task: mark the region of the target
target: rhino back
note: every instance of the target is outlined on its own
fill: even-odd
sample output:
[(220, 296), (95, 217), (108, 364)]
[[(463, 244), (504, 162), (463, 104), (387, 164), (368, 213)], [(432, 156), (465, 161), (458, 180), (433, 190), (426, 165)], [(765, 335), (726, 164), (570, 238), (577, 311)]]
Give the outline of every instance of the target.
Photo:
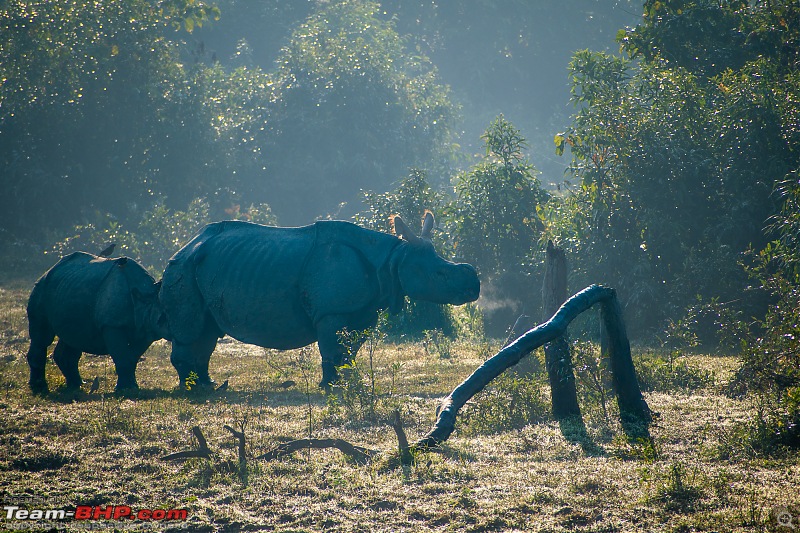
[[(225, 222), (211, 225), (176, 254), (165, 272), (162, 301), (170, 312), (180, 301), (184, 314), (177, 327), (170, 316), (170, 324), (175, 334), (185, 333), (184, 337), (192, 337), (185, 327), (186, 320), (202, 323), (202, 313), (209, 312), (222, 331), (241, 341), (268, 347), (289, 348), (303, 346), (315, 340), (313, 326), (304, 308), (299, 288), (300, 272), (314, 244), (315, 235), (314, 226), (295, 228), (279, 228), (243, 223)], [(198, 295), (201, 301), (203, 310), (196, 309)], [(178, 298), (180, 292), (188, 297)]]
[(34, 289), (39, 311), (45, 315), (48, 322), (59, 337), (69, 344), (86, 352), (101, 353), (105, 351), (101, 333), (101, 325), (96, 322), (97, 297), (105, 280), (114, 267), (114, 261), (97, 258), (89, 253), (77, 252), (65, 257), (45, 274)]
[(130, 339), (135, 339), (141, 336), (140, 326), (135, 315), (137, 311), (132, 292), (137, 289), (141, 294), (156, 296), (155, 280), (142, 266), (132, 259), (123, 257), (115, 259), (96, 259), (92, 264), (104, 261), (113, 265), (102, 281), (97, 292), (94, 313), (94, 322), (99, 328), (110, 327), (125, 329)]

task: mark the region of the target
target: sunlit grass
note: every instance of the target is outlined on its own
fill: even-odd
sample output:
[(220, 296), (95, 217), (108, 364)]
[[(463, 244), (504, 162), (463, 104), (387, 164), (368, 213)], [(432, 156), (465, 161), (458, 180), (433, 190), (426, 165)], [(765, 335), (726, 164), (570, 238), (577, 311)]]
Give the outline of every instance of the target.
[[(568, 430), (545, 415), (536, 423), (501, 431), (460, 418), (455, 433), (439, 452), (417, 452), (414, 464), (403, 467), (396, 459), (397, 441), (386, 420), (391, 408), (399, 406), (411, 441), (430, 430), (437, 402), (496, 349), (465, 340), (457, 341), (448, 359), (427, 352), (421, 343), (381, 344), (373, 355), (378, 397), (376, 420), (359, 419), (346, 405), (333, 403), (315, 386), (320, 377), (318, 351), (274, 351), (223, 340), (211, 360), (211, 373), (218, 383), (228, 379), (228, 390), (218, 393), (178, 391), (177, 375), (169, 362), (169, 343), (153, 344), (137, 369), (141, 391), (132, 397), (114, 397), (115, 371), (109, 357), (83, 355), (80, 369), (87, 382), (100, 377), (100, 390), (95, 394), (67, 392), (57, 368), (47, 363), (51, 393), (43, 397), (31, 395), (27, 388), (25, 290), (0, 293), (0, 320), (9, 320), (10, 333), (3, 337), (0, 364), (0, 485), (4, 502), (37, 502), (52, 508), (80, 504), (189, 509), (189, 521), (178, 524), (147, 524), (148, 529), (229, 531), (260, 527), (300, 531), (775, 531), (771, 509), (782, 505), (797, 510), (800, 487), (800, 463), (795, 453), (768, 460), (721, 454), (720, 449), (731, 446), (729, 429), (753, 415), (750, 404), (719, 394), (736, 365), (735, 358), (702, 355), (686, 356), (690, 363), (714, 374), (714, 385), (689, 391), (651, 392), (645, 398), (659, 415), (651, 429), (652, 441), (631, 441), (625, 437), (612, 408), (607, 418), (596, 406), (583, 406), (587, 432), (579, 439), (567, 439)], [(309, 426), (313, 437), (337, 437), (382, 452), (369, 465), (356, 465), (336, 450), (303, 451), (281, 461), (258, 461), (254, 458), (286, 440), (308, 436)], [(172, 463), (159, 460), (165, 454), (197, 447), (190, 428), (200, 426), (213, 452), (212, 458)], [(239, 474), (235, 441), (222, 426), (245, 423), (248, 457), (246, 479)]]

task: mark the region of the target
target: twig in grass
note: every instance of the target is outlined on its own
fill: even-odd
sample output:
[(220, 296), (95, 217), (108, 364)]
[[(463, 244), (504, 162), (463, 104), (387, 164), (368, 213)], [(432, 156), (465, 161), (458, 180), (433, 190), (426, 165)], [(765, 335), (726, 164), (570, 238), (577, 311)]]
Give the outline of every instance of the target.
[(224, 425), (223, 427), (233, 435), (237, 440), (238, 450), (239, 472), (240, 479), (246, 486), (248, 477), (247, 462), (245, 447), (246, 441), (245, 434), (245, 430), (247, 423), (247, 419), (245, 416), (238, 424), (241, 431), (238, 431), (230, 426)]
[(203, 458), (210, 458), (211, 453), (206, 440), (199, 426), (193, 426), (192, 431), (200, 444), (197, 450), (189, 450), (173, 453), (162, 457), (161, 460), (166, 461), (190, 458), (198, 457)]
[(245, 446), (245, 434), (242, 427), (242, 431), (238, 431), (227, 425), (222, 426), (233, 435), (233, 437), (237, 439), (238, 453), (239, 460), (240, 464), (246, 463)]
[(303, 449), (319, 449), (336, 448), (349, 457), (358, 464), (365, 464), (379, 452), (355, 445), (341, 439), (327, 439), (305, 438), (287, 442), (260, 456), (256, 459), (269, 461), (281, 458)]
[(393, 418), (390, 422), (391, 427), (394, 429), (397, 437), (401, 464), (406, 465), (411, 464), (413, 457), (410, 451), (408, 440), (403, 427), (399, 409), (396, 409), (393, 414)]

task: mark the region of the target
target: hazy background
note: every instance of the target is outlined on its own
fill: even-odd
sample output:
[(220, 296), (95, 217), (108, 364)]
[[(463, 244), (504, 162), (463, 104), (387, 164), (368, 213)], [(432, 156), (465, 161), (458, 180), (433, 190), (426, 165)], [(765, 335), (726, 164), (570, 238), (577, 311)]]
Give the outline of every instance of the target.
[[(101, 250), (111, 241), (158, 275), (166, 260), (206, 222), (231, 218), (271, 224), (302, 225), (324, 218), (346, 219), (386, 232), (388, 215), (399, 213), (415, 225), (425, 208), (437, 213), (436, 244), (442, 255), (476, 265), (483, 283), (482, 308), (501, 334), (521, 312), (538, 318), (543, 248), (549, 238), (568, 251), (571, 290), (602, 282), (618, 288), (633, 333), (655, 342), (691, 326), (710, 338), (720, 331), (720, 304), (738, 320), (761, 319), (777, 296), (791, 294), (797, 282), (796, 219), (800, 18), (796, 2), (724, 0), (574, 0), (535, 2), (518, 0), (412, 1), (144, 0), (8, 0), (0, 8), (0, 271), (6, 277), (33, 277), (63, 254), (76, 249)], [(785, 282), (767, 281), (778, 272)]]

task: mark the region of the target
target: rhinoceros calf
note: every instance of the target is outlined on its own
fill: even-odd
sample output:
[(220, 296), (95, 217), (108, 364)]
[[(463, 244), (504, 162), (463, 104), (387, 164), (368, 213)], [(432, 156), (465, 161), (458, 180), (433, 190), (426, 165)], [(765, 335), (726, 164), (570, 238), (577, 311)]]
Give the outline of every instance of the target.
[(429, 238), (435, 219), (427, 212), (420, 237), (415, 236), (398, 216), (394, 220), (396, 236), (366, 229), (341, 221), (321, 221), (305, 227), (283, 228), (233, 221), (214, 223), (207, 226), (171, 258), (164, 274), (160, 297), (173, 335), (171, 360), (182, 383), (194, 371), (199, 385), (213, 384), (208, 371), (209, 360), (219, 337), (227, 334), (243, 342), (271, 348), (293, 349), (318, 341), (322, 359), (322, 386), (327, 387), (337, 379), (336, 367), (341, 366), (347, 354), (356, 352), (360, 344), (343, 345), (341, 332), (362, 330), (375, 325), (378, 311), (387, 308), (395, 314), (403, 308), (405, 296), (440, 303), (461, 304), (478, 299), (481, 284), (472, 265), (448, 262), (437, 255)]
[(117, 371), (117, 390), (138, 387), (135, 376), (136, 366), (141, 356), (154, 341), (169, 336), (166, 319), (158, 301), (159, 284), (135, 261), (125, 257), (109, 259), (82, 252), (75, 252), (63, 258), (37, 281), (29, 299), (27, 310), (31, 343), (27, 356), (30, 372), (30, 388), (35, 391), (47, 391), (45, 367), (48, 347), (57, 335), (59, 339), (53, 353), (53, 359), (65, 377), (67, 387), (76, 388), (83, 384), (77, 364), (82, 352), (111, 355)]

